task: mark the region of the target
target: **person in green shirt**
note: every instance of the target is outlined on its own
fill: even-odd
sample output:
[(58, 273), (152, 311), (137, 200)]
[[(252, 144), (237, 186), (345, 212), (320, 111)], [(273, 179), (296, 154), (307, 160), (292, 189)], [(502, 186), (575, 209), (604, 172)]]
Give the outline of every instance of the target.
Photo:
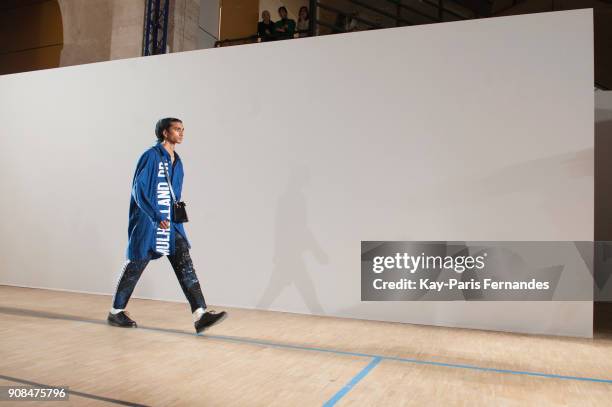
[(280, 6), (278, 10), (279, 15), (281, 19), (275, 23), (275, 27), (276, 35), (277, 39), (292, 39), (294, 36), (296, 24), (294, 20), (288, 18), (288, 14), (287, 10), (284, 6)]

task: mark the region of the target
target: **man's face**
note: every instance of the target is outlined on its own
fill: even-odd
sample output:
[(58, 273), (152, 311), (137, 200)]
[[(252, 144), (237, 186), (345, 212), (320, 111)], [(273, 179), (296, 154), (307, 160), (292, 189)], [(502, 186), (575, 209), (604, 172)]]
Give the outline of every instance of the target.
[(183, 140), (184, 136), (184, 128), (182, 122), (172, 122), (169, 128), (164, 131), (165, 140), (171, 143), (177, 144), (181, 144)]
[(287, 11), (283, 9), (282, 8), (279, 12), (279, 14), (281, 18), (282, 19), (286, 19), (287, 17)]

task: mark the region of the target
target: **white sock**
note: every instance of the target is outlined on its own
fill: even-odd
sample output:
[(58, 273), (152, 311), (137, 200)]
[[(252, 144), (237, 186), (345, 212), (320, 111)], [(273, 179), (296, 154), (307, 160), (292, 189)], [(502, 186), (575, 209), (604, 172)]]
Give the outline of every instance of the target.
[(115, 315), (125, 310), (123, 309), (119, 309), (111, 308), (110, 311), (111, 314)]
[(200, 308), (197, 309), (192, 313), (194, 322), (197, 322), (206, 311), (205, 310), (205, 309), (200, 307)]

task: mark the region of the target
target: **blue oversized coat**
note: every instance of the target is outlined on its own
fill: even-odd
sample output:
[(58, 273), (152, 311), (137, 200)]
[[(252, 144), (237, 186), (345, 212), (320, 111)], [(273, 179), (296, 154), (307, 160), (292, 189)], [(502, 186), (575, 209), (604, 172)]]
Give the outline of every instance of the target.
[[(187, 240), (184, 228), (182, 223), (174, 223), (171, 217), (172, 198), (162, 165), (166, 165), (176, 199), (180, 201), (184, 173), (181, 159), (175, 151), (175, 163), (172, 165), (171, 156), (159, 142), (156, 145), (144, 152), (138, 161), (133, 179), (129, 212), (127, 259), (132, 260), (157, 259), (165, 255), (173, 255), (175, 251), (175, 234), (179, 233)], [(170, 229), (161, 229), (158, 224), (165, 219), (170, 220)]]

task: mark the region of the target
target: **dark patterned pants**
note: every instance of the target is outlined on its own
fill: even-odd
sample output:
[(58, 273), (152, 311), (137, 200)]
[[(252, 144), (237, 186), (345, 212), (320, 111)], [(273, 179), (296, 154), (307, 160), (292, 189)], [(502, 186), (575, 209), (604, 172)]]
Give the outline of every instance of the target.
[[(206, 308), (206, 304), (202, 293), (201, 288), (192, 263), (187, 242), (179, 233), (175, 233), (175, 254), (167, 256), (173, 268), (180, 285), (191, 307), (192, 312), (199, 308)], [(118, 282), (115, 294), (113, 300), (113, 308), (118, 309), (125, 309), (135, 287), (140, 277), (150, 260), (149, 258), (144, 260), (127, 261), (124, 266)]]

